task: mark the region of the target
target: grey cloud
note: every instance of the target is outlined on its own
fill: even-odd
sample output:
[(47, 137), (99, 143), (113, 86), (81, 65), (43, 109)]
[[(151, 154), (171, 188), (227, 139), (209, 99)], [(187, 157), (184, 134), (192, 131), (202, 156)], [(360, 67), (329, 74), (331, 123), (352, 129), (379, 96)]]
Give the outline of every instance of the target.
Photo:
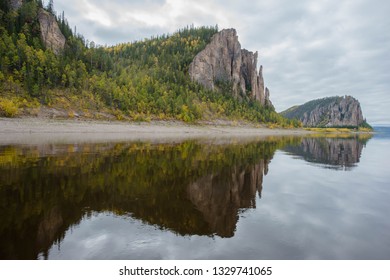
[[(162, 34), (167, 32), (163, 28), (159, 27), (148, 27), (141, 24), (135, 21), (134, 20), (132, 25), (134, 29), (133, 30), (121, 29), (112, 29), (108, 27), (104, 26), (99, 26), (99, 28), (93, 30), (92, 36), (98, 43), (102, 45), (99, 39), (103, 37), (105, 42), (104, 44), (109, 46), (114, 45), (120, 43), (124, 43), (142, 40), (151, 36), (150, 34)], [(117, 42), (114, 44), (109, 42)]]

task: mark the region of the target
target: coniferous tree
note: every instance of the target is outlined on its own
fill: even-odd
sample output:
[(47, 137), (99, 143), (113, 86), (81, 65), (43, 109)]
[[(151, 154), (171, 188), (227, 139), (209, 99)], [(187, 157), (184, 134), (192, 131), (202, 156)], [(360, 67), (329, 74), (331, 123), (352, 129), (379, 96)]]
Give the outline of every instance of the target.
[(37, 0), (37, 4), (39, 8), (43, 8), (43, 1), (41, 0)]
[(54, 8), (54, 4), (53, 0), (49, 0), (49, 2), (46, 8), (48, 12), (54, 15), (55, 13)]

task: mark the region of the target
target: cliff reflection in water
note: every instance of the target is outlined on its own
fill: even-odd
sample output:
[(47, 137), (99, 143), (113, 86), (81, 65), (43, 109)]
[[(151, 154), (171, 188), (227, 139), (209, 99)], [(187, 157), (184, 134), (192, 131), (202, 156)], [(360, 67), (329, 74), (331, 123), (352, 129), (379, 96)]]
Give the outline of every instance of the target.
[(263, 175), (267, 175), (269, 159), (261, 159), (258, 164), (251, 166), (234, 166), (221, 171), (220, 173), (207, 175), (188, 185), (187, 192), (190, 200), (202, 214), (204, 220), (207, 224), (210, 231), (222, 237), (233, 237), (238, 219), (238, 210), (243, 209), (252, 208), (256, 207), (255, 200), (256, 191), (261, 196), (262, 185), (263, 181)]
[(254, 208), (256, 192), (261, 195), (263, 177), (267, 172), (269, 163), (276, 149), (300, 139), (287, 138), (241, 144), (239, 143), (221, 144), (190, 141), (177, 144), (159, 144), (137, 143), (112, 144), (52, 145), (30, 147), (14, 146), (0, 147), (0, 259), (35, 259), (40, 256), (47, 257), (48, 251), (54, 243), (59, 245), (69, 229), (76, 225), (84, 218), (100, 212), (109, 212), (119, 216), (135, 218), (164, 230), (169, 230), (181, 235), (218, 235), (222, 237), (230, 237), (234, 235), (239, 209)]
[(287, 145), (283, 150), (291, 154), (296, 155), (311, 163), (313, 163), (321, 167), (339, 170), (350, 170), (358, 164), (363, 150), (368, 140), (372, 137), (369, 135), (361, 135), (356, 137), (334, 138), (315, 138), (317, 137), (309, 138), (303, 138), (299, 145)]

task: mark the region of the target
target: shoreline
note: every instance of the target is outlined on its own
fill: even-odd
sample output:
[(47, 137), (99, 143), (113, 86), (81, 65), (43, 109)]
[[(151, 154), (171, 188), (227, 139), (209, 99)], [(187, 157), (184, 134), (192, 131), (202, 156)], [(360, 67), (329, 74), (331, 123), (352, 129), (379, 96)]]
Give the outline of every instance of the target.
[(79, 120), (60, 119), (34, 118), (0, 118), (0, 144), (24, 144), (62, 142), (60, 143), (77, 142), (128, 141), (146, 140), (157, 141), (171, 141), (198, 138), (233, 138), (237, 139), (252, 138), (258, 138), (274, 136), (301, 136), (313, 133), (302, 129), (292, 129), (257, 127), (249, 123), (233, 125), (231, 122), (217, 121), (213, 123), (195, 124), (187, 124), (176, 121), (129, 122), (119, 121)]

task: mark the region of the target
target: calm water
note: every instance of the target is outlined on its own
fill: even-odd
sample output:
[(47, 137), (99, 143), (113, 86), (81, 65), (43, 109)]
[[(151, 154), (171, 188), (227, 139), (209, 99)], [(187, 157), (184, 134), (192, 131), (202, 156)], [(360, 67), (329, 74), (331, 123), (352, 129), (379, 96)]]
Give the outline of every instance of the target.
[(390, 259), (390, 171), (390, 138), (388, 132), (373, 137), (319, 138), (273, 138), (241, 142), (237, 141), (195, 140), (173, 144), (135, 143), (124, 143), (0, 146), (0, 259)]

